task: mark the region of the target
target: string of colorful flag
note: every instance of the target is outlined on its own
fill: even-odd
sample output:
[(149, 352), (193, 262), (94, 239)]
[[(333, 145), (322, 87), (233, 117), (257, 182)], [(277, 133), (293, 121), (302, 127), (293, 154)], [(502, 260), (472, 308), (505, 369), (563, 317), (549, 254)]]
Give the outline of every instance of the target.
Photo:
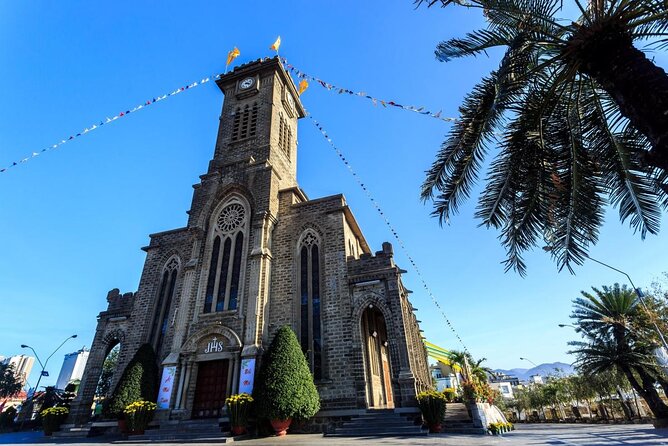
[(110, 117), (100, 120), (78, 132), (54, 144), (32, 153), (31, 155), (0, 169), (0, 173), (4, 173), (9, 169), (18, 165), (26, 162), (48, 151), (54, 150), (69, 142), (104, 126), (112, 123), (130, 114), (141, 110), (151, 105), (206, 83), (211, 80), (215, 80), (221, 77), (220, 73), (207, 77), (203, 78), (199, 81), (194, 82), (176, 89), (169, 93), (154, 97), (130, 109), (127, 109)]
[(300, 83), (300, 91), (302, 86), (308, 87), (308, 83), (303, 82), (308, 79), (320, 85), (327, 90), (336, 92), (339, 94), (345, 94), (364, 98), (370, 100), (375, 107), (379, 104), (384, 107), (393, 107), (398, 108), (434, 118), (447, 122), (452, 122), (457, 121), (457, 118), (442, 116), (442, 111), (434, 112), (427, 110), (422, 106), (418, 107), (411, 105), (403, 105), (395, 101), (379, 99), (370, 95), (363, 91), (357, 92), (344, 88), (335, 85), (303, 72), (288, 62), (286, 58), (279, 56), (287, 70), (295, 74), (296, 78), (303, 79)]
[(338, 147), (334, 143), (328, 133), (317, 120), (307, 113), (307, 117), (310, 119), (339, 157), (372, 204), (400, 246), (413, 268), (427, 293), (436, 307), (437, 307), (450, 329), (463, 347), (465, 351), (469, 351), (445, 313), (443, 309), (429, 287), (417, 264), (411, 255), (397, 232), (378, 202), (371, 193), (360, 177)]
[[(99, 121), (77, 133), (73, 134), (57, 143), (42, 149), (6, 167), (0, 169), (0, 173), (4, 173), (9, 169), (30, 160), (48, 151), (54, 150), (67, 143), (103, 126), (114, 122), (123, 117), (136, 112), (156, 103), (201, 85), (220, 78), (223, 74), (214, 74), (165, 94), (150, 99), (130, 109), (123, 111), (111, 117)], [(467, 349), (465, 345), (428, 286), (421, 272), (401, 239), (379, 204), (359, 177), (343, 154), (334, 143), (323, 128), (312, 116), (307, 115), (318, 129), (346, 166), (384, 221), (406, 255), (431, 299), (441, 313), (449, 327), (466, 351)], [(356, 93), (348, 89), (340, 88), (302, 72), (288, 63), (287, 59), (281, 57), (282, 63), (301, 80), (298, 86), (298, 94), (301, 95), (309, 86), (307, 79), (311, 79), (330, 91), (338, 90), (339, 94), (345, 93), (369, 99), (376, 105), (380, 102), (384, 107), (391, 106), (415, 112), (449, 122), (455, 121), (455, 118), (442, 117), (441, 112), (435, 113), (424, 110), (424, 107), (405, 106), (392, 101), (380, 100), (362, 92)], [(225, 74), (230, 64), (240, 55), (239, 48), (235, 47), (227, 54)], [(280, 35), (270, 48), (278, 53), (281, 42)]]

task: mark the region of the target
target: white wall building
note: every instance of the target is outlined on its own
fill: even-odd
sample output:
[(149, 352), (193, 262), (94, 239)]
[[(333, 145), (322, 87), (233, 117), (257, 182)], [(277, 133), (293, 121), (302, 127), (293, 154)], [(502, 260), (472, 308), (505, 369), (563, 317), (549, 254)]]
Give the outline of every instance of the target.
[(56, 384), (56, 388), (63, 389), (68, 385), (68, 383), (74, 380), (81, 380), (89, 354), (89, 351), (84, 348), (80, 350), (72, 353), (66, 354)]
[(25, 384), (35, 362), (35, 358), (31, 356), (21, 355), (16, 355), (11, 357), (0, 357), (0, 362), (11, 365), (13, 366), (15, 375), (20, 381), (23, 387)]
[(514, 397), (512, 386), (511, 382), (507, 381), (500, 381), (496, 382), (489, 382), (490, 387), (497, 390), (501, 393), (502, 397), (509, 399), (513, 399)]

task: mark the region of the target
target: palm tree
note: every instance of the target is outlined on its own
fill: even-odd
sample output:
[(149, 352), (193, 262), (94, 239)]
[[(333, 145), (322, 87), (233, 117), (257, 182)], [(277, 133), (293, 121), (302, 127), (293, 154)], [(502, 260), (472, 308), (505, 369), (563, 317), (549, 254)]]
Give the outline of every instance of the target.
[(618, 371), (624, 375), (631, 385), (646, 401), (657, 419), (662, 423), (668, 423), (668, 407), (663, 403), (654, 386), (658, 381), (663, 387), (665, 392), (668, 386), (657, 366), (652, 350), (652, 344), (645, 335), (637, 297), (634, 292), (616, 283), (613, 287), (602, 286), (602, 290), (593, 287), (594, 295), (583, 291), (581, 297), (574, 300), (574, 310), (571, 316), (576, 321), (577, 329), (588, 341), (570, 343), (578, 348), (570, 352), (576, 354), (578, 367), (586, 374), (596, 374), (605, 372)]
[(500, 153), (490, 166), (485, 191), (481, 194), (476, 214), (485, 226), (501, 230), (500, 238), (507, 251), (506, 268), (526, 274), (523, 251), (546, 242), (559, 265), (573, 272), (572, 264), (583, 264), (589, 245), (596, 243), (606, 201), (618, 207), (621, 221), (629, 220), (631, 227), (643, 236), (658, 233), (661, 213), (660, 204), (668, 205), (668, 98), (668, 76), (632, 44), (646, 39), (661, 49), (668, 44), (668, 4), (662, 0), (592, 0), (587, 8), (575, 0), (581, 15), (575, 21), (556, 18), (562, 11), (562, 0), (416, 0), (421, 3), (449, 5), (455, 3), (484, 10), (488, 27), (438, 44), (436, 55), (440, 61), (480, 54), (493, 47), (506, 48), (499, 66), (476, 85), (460, 105), (460, 116), (444, 142), (422, 186), (422, 199), (434, 201), (434, 213), (443, 225), (457, 211), (461, 201), (469, 197), (492, 144), (497, 144)]
[(593, 294), (581, 290), (582, 297), (573, 300), (574, 308), (571, 318), (575, 319), (577, 326), (576, 331), (588, 333), (600, 333), (605, 336), (609, 334), (613, 335), (617, 342), (621, 344), (625, 342), (625, 338), (628, 334), (637, 333), (642, 327), (631, 325), (639, 318), (639, 302), (636, 292), (616, 282), (612, 287), (602, 286), (602, 291), (592, 286)]
[(494, 372), (488, 367), (481, 365), (487, 358), (482, 358), (476, 361), (469, 352), (458, 351), (452, 349), (449, 353), (450, 360), (455, 364), (459, 365), (464, 372), (464, 379), (467, 380), (475, 379), (482, 383), (488, 383), (488, 375)]
[(626, 377), (631, 385), (646, 402), (656, 419), (656, 427), (665, 426), (668, 422), (668, 407), (662, 400), (654, 386), (656, 381), (648, 371), (653, 365), (651, 350), (646, 344), (638, 343), (621, 347), (612, 339), (603, 339), (588, 337), (588, 342), (570, 342), (577, 348), (569, 352), (577, 356), (576, 366), (585, 374), (590, 376), (604, 372), (618, 370)]

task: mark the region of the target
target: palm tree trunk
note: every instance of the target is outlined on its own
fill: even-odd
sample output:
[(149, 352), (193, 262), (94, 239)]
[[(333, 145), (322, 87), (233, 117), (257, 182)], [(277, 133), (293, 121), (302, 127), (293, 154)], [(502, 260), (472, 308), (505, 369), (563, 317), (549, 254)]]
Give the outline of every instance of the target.
[(653, 414), (657, 420), (668, 420), (668, 407), (663, 401), (654, 387), (654, 383), (650, 376), (641, 368), (637, 368), (636, 370), (641, 379), (642, 384), (637, 380), (631, 369), (628, 367), (622, 367), (622, 370), (632, 386), (646, 402)]
[(668, 97), (668, 76), (664, 70), (653, 63), (640, 51), (633, 46), (632, 38), (615, 19), (601, 20), (592, 26), (583, 27), (571, 39), (563, 54), (566, 59), (582, 73), (589, 75), (609, 94), (617, 104), (622, 114), (640, 131), (647, 137), (653, 149), (647, 154), (646, 160), (648, 164), (668, 170)]

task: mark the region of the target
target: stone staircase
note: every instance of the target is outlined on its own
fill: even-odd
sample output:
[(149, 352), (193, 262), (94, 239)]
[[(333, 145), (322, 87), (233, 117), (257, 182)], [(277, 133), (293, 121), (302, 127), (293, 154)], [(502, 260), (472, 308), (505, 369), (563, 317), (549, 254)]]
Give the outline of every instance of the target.
[(403, 436), (420, 436), (427, 435), (428, 431), (422, 429), (420, 425), (415, 426), (413, 422), (390, 409), (388, 410), (369, 410), (363, 414), (355, 416), (349, 421), (344, 423), (341, 427), (336, 428), (333, 432), (324, 434), (327, 437), (380, 437)]
[(65, 424), (61, 425), (60, 430), (52, 433), (52, 438), (78, 438), (87, 437), (91, 429), (91, 423), (87, 423), (89, 424), (79, 427), (78, 427), (73, 424)]
[(446, 406), (446, 410), (445, 421), (443, 425), (442, 433), (459, 434), (464, 434), (485, 435), (487, 432), (485, 428), (475, 427), (466, 407), (464, 403), (448, 403)]
[(129, 435), (127, 439), (114, 442), (120, 444), (168, 443), (227, 443), (235, 440), (228, 432), (222, 432), (219, 419), (204, 419), (202, 420), (170, 421), (165, 421), (160, 424), (159, 428), (146, 430), (143, 435)]

